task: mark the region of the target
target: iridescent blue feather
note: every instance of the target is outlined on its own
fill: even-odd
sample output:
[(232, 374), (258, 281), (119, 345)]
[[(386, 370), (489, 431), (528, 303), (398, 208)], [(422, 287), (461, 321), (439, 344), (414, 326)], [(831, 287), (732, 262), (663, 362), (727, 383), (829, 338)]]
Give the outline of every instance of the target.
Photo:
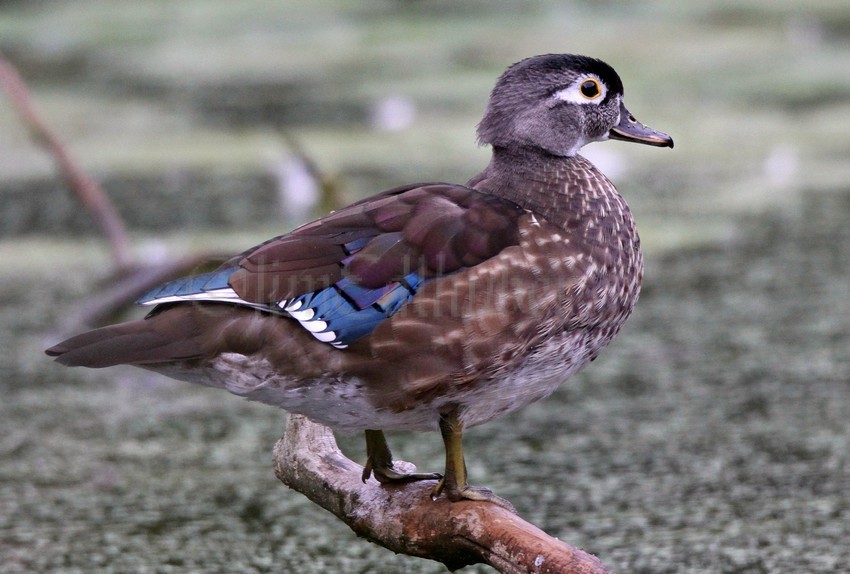
[[(315, 337), (339, 347), (343, 347), (368, 334), (382, 321), (396, 313), (405, 303), (412, 299), (424, 280), (416, 273), (410, 273), (400, 282), (394, 282), (381, 288), (373, 289), (366, 289), (345, 278), (328, 288), (300, 296), (286, 303), (286, 309), (292, 309), (298, 319), (306, 326), (317, 321), (325, 322), (326, 327), (320, 331), (314, 332)], [(313, 312), (304, 314), (308, 309)]]
[(137, 300), (137, 304), (146, 305), (162, 302), (167, 299), (177, 301), (189, 297), (197, 299), (204, 294), (230, 289), (228, 279), (235, 268), (228, 268), (189, 277), (185, 277), (171, 281), (159, 286), (147, 293)]
[(232, 290), (227, 279), (237, 268), (231, 267), (195, 276), (182, 278), (165, 283), (142, 296), (137, 302), (143, 305), (153, 305), (176, 302), (203, 301), (216, 301), (248, 306), (268, 312), (287, 315), (297, 320), (319, 340), (343, 348), (372, 331), (380, 322), (396, 313), (405, 303), (410, 301), (425, 280), (415, 272), (407, 275), (402, 279), (379, 288), (364, 288), (347, 277), (327, 288), (304, 294), (289, 300), (265, 304), (244, 301)]

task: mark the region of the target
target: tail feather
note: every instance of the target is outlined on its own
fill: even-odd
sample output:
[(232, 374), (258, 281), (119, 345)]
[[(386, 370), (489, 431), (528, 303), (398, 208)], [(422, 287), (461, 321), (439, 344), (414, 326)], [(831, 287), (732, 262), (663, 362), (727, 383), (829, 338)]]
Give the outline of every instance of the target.
[(67, 366), (81, 366), (93, 368), (102, 368), (122, 364), (131, 364), (140, 365), (190, 359), (200, 356), (201, 350), (194, 321), (159, 321), (154, 318), (130, 322), (96, 329), (70, 338), (57, 344), (45, 351), (47, 355), (55, 357), (57, 362)]

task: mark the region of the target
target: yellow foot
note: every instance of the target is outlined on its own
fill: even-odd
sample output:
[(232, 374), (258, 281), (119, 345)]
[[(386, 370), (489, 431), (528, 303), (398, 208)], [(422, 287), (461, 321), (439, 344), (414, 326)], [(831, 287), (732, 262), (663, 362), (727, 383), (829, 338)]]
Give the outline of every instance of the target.
[(483, 487), (475, 487), (467, 485), (461, 488), (446, 489), (445, 479), (441, 479), (439, 483), (436, 485), (432, 494), (432, 499), (436, 500), (441, 494), (445, 494), (448, 499), (453, 502), (464, 500), (480, 501), (493, 503), (504, 508), (514, 514), (518, 514), (512, 503), (507, 500), (496, 495), (489, 488)]
[[(379, 430), (365, 430), (367, 458), (361, 477), (365, 483), (372, 474), (381, 484), (425, 480), (442, 480), (442, 475), (435, 473), (400, 472), (395, 468), (391, 453), (385, 439), (383, 432)], [(402, 463), (414, 468), (412, 464)]]
[(412, 473), (400, 472), (394, 469), (392, 465), (385, 467), (373, 467), (368, 460), (361, 477), (364, 482), (371, 476), (374, 476), (377, 481), (383, 484), (402, 482), (407, 482), (421, 480), (440, 480), (443, 476), (438, 473)]

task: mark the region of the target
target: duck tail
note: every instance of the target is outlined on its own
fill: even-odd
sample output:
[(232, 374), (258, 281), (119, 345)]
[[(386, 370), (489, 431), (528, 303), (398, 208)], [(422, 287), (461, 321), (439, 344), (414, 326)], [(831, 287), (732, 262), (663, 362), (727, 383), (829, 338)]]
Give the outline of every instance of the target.
[(45, 353), (61, 364), (68, 366), (80, 366), (92, 368), (102, 368), (122, 364), (141, 365), (174, 361), (194, 358), (200, 355), (200, 347), (197, 335), (197, 328), (194, 321), (161, 321), (158, 316), (147, 319), (123, 323), (96, 329), (74, 336), (47, 349)]

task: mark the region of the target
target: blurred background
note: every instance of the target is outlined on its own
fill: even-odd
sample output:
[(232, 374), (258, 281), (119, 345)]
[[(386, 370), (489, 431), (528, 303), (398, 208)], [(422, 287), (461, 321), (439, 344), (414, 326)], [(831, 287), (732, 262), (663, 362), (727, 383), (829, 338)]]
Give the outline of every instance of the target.
[[(446, 0), (138, 1), (6, 0), (0, 4), (0, 50), (28, 82), (33, 103), (79, 164), (102, 184), (128, 227), (133, 261), (146, 265), (198, 253), (235, 254), (330, 208), (402, 183), (427, 180), (464, 182), (486, 165), (489, 151), (475, 146), (475, 130), (496, 77), (511, 63), (534, 54), (569, 51), (603, 58), (624, 78), (627, 106), (641, 121), (675, 137), (674, 151), (610, 141), (583, 150), (616, 183), (636, 214), (647, 257), (645, 288), (635, 315), (601, 358), (546, 401), (467, 433), (466, 443), (471, 482), (490, 486), (548, 533), (590, 551), (616, 572), (847, 572), (850, 568), (850, 287), (850, 11), (845, 0), (764, 0), (653, 2)], [(274, 479), (270, 452), (284, 425), (283, 412), (129, 368), (94, 371), (67, 370), (50, 362), (41, 351), (76, 327), (73, 319), (110, 284), (116, 270), (107, 244), (4, 93), (0, 98), (0, 572), (444, 572), (442, 565), (396, 555), (356, 538), (345, 526)], [(394, 454), (427, 470), (442, 468), (442, 445), (436, 434), (393, 433)], [(365, 458), (359, 435), (339, 441), (354, 460)]]

